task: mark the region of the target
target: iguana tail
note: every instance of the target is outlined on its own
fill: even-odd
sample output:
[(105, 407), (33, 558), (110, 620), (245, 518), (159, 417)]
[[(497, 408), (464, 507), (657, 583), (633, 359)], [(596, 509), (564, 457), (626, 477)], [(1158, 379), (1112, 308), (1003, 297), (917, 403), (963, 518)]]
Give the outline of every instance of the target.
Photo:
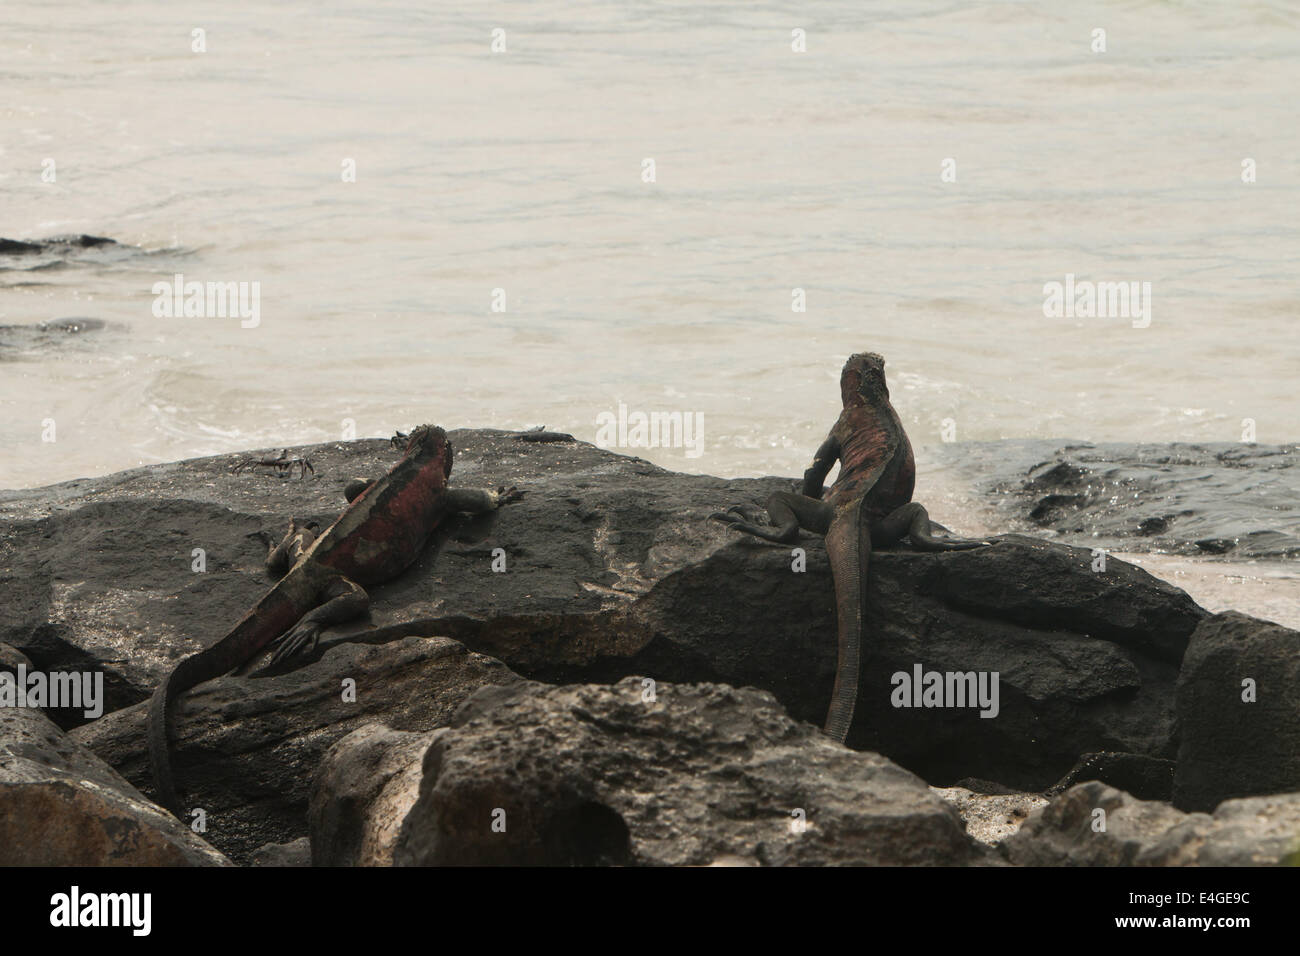
[(838, 648), (836, 675), (823, 733), (843, 743), (851, 726), (858, 694), (861, 652), (867, 591), (867, 572), (871, 550), (869, 520), (860, 498), (837, 510), (825, 537), (825, 542), (833, 577), (837, 606)]
[(170, 763), (169, 730), (171, 705), (177, 696), (198, 685), (227, 673), (250, 660), (295, 623), (308, 610), (289, 598), (281, 587), (276, 586), (218, 643), (181, 661), (159, 686), (151, 699), (148, 714), (148, 747), (155, 785), (156, 800), (179, 818), (184, 819), (185, 809), (176, 790)]

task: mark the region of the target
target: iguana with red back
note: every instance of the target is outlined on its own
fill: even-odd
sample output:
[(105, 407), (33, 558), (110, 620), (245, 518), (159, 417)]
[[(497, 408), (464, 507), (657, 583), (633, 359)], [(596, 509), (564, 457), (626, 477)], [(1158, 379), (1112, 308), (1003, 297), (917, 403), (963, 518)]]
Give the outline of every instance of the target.
[(447, 488), (454, 453), (443, 428), (426, 425), (412, 430), (403, 457), (386, 475), (371, 483), (351, 483), (346, 492), (350, 504), (336, 521), (317, 537), (314, 526), (291, 522), (284, 540), (272, 548), (266, 562), (269, 569), (285, 576), (216, 644), (181, 661), (153, 694), (148, 715), (148, 744), (159, 801), (180, 818), (184, 811), (171, 773), (169, 749), (169, 707), (178, 695), (202, 683), (253, 663), (269, 645), (276, 645), (272, 664), (315, 646), (322, 629), (365, 614), (370, 602), (364, 587), (393, 580), (417, 560), (442, 521), (451, 513), (485, 513), (522, 496), (516, 489), (494, 491)]
[[(758, 526), (745, 508), (737, 507), (710, 516), (763, 539), (788, 544), (797, 540), (800, 528), (825, 536), (837, 603), (838, 653), (836, 675), (823, 732), (842, 743), (849, 731), (857, 699), (865, 611), (868, 601), (868, 562), (872, 547), (890, 546), (906, 536), (918, 550), (937, 551), (983, 547), (990, 542), (938, 536), (925, 508), (912, 500), (916, 462), (900, 420), (890, 402), (884, 375), (884, 359), (876, 353), (858, 353), (848, 358), (841, 375), (842, 412), (805, 473), (801, 493), (775, 492), (764, 503), (773, 527)], [(822, 500), (824, 479), (838, 459), (842, 468), (826, 500)]]

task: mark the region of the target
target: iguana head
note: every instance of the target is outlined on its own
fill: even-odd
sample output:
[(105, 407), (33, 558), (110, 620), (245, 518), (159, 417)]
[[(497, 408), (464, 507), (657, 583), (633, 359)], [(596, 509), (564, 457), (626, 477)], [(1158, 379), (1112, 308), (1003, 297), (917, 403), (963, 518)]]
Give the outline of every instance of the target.
[(409, 458), (416, 457), (427, 460), (442, 457), (445, 475), (449, 476), (452, 468), (453, 452), (452, 447), (444, 429), (439, 426), (426, 424), (417, 427), (410, 433), (404, 455)]
[(844, 407), (854, 405), (876, 405), (889, 402), (889, 394), (884, 375), (884, 358), (876, 353), (865, 352), (852, 355), (845, 364), (841, 377), (841, 390)]

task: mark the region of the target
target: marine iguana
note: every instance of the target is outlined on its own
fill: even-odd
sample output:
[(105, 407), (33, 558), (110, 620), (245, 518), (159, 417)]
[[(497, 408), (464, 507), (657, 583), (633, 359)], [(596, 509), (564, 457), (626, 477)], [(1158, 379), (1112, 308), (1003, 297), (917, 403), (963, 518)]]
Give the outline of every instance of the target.
[(517, 489), (484, 490), (447, 488), (454, 453), (443, 428), (425, 425), (411, 431), (402, 459), (384, 476), (370, 483), (348, 484), (349, 505), (339, 518), (317, 537), (315, 525), (291, 521), (285, 539), (271, 549), (266, 561), (269, 571), (285, 575), (218, 643), (179, 662), (153, 694), (148, 712), (148, 743), (158, 800), (178, 817), (184, 815), (169, 762), (169, 706), (178, 695), (208, 680), (251, 665), (269, 645), (276, 645), (272, 664), (315, 646), (322, 629), (364, 614), (370, 602), (364, 586), (390, 581), (415, 562), (444, 518), (455, 512), (482, 514), (523, 496)]
[[(884, 359), (876, 353), (856, 353), (847, 360), (841, 375), (842, 412), (805, 473), (800, 493), (775, 492), (764, 503), (774, 528), (756, 525), (746, 508), (736, 507), (709, 516), (765, 540), (788, 544), (797, 540), (800, 528), (824, 535), (837, 598), (838, 654), (836, 676), (823, 732), (841, 743), (846, 739), (856, 705), (865, 606), (868, 601), (868, 562), (872, 546), (887, 546), (907, 537), (916, 549), (930, 551), (957, 550), (986, 546), (991, 542), (934, 536), (935, 528), (922, 504), (912, 501), (915, 477), (914, 455), (899, 418), (891, 405), (884, 375)], [(823, 480), (838, 459), (842, 468), (827, 498), (823, 501)]]

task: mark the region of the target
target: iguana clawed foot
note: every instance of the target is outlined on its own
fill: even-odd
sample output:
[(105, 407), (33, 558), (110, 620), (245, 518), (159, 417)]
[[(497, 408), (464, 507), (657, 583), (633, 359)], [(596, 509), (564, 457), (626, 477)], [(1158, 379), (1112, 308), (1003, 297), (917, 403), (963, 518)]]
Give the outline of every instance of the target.
[(710, 519), (730, 524), (736, 524), (745, 523), (753, 525), (764, 524), (765, 510), (753, 506), (737, 505), (729, 508), (724, 512), (714, 512), (709, 515)]
[(766, 518), (766, 511), (755, 506), (737, 505), (730, 508), (725, 512), (715, 512), (709, 515), (710, 519), (727, 524), (730, 530), (754, 536), (764, 540), (787, 543), (797, 539), (797, 529), (783, 534)]
[(304, 457), (288, 457), (288, 449), (282, 449), (278, 457), (246, 458), (239, 461), (231, 468), (232, 474), (239, 474), (249, 467), (258, 466), (273, 467), (283, 476), (291, 476), (294, 468), (298, 467), (300, 479), (304, 478), (307, 471), (315, 473), (314, 468), (310, 460)]
[(309, 653), (316, 648), (322, 628), (320, 624), (304, 621), (285, 634), (275, 640), (271, 646), (275, 649), (267, 666), (274, 667), (300, 653)]
[(496, 492), (497, 499), (496, 503), (498, 507), (520, 500), (525, 495), (525, 491), (521, 490), (514, 486), (507, 489), (503, 486), (499, 486)]

